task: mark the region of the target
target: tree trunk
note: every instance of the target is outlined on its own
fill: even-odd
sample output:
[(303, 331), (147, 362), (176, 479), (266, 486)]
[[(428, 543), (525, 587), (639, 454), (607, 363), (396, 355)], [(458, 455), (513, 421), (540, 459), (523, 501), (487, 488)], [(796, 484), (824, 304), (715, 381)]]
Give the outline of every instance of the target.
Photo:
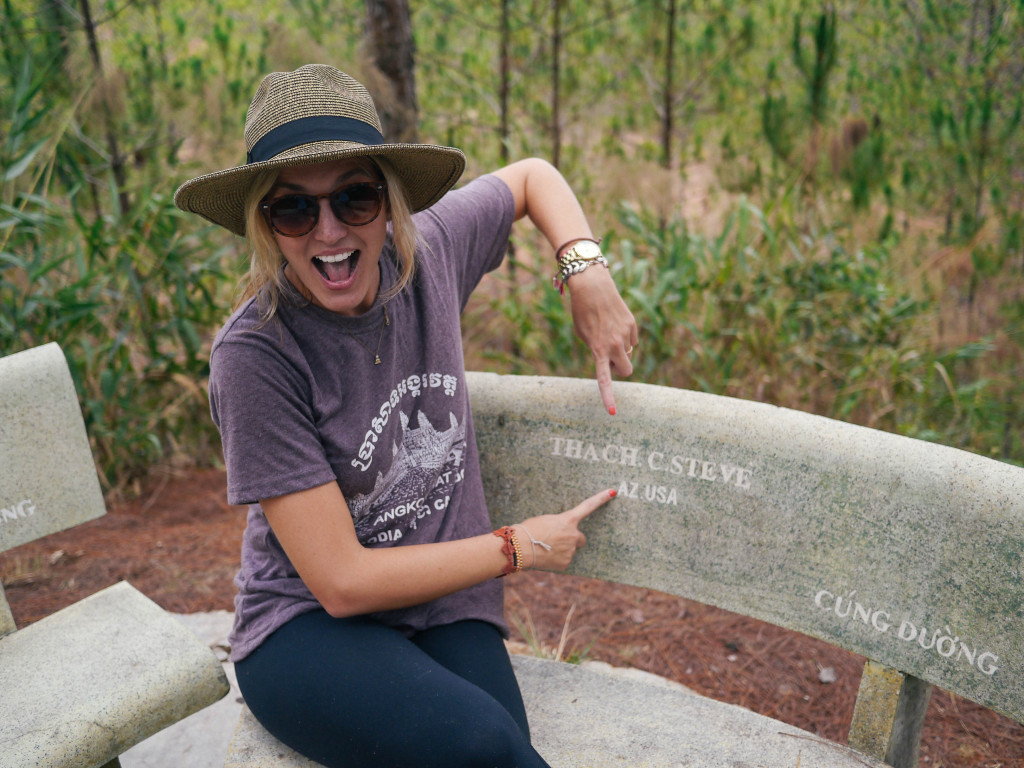
[(667, 15), (668, 13), (665, 67), (665, 76), (663, 102), (662, 127), (662, 164), (664, 168), (671, 169), (673, 160), (672, 151), (674, 105), (675, 96), (674, 91), (674, 71), (675, 67), (674, 56), (676, 29), (676, 0), (668, 0)]
[(560, 164), (561, 133), (560, 74), (560, 67), (562, 40), (561, 12), (563, 0), (554, 0), (553, 5), (552, 38), (552, 94), (551, 98), (552, 124), (552, 164), (557, 168)]
[(94, 25), (88, 0), (79, 0), (90, 53), (102, 93), (102, 105), (104, 113), (106, 136), (111, 167), (118, 190), (118, 201), (121, 215), (126, 215), (131, 207), (126, 188), (126, 177), (124, 160), (119, 147), (109, 100), (109, 92), (104, 73)]
[(503, 165), (509, 164), (510, 156), (509, 148), (510, 136), (509, 105), (511, 70), (509, 49), (511, 43), (510, 0), (502, 0), (501, 5), (500, 74), (499, 94), (500, 110), (500, 157)]
[[(509, 108), (511, 69), (510, 55), (511, 35), (511, 0), (501, 0), (500, 80), (499, 86), (500, 118), (500, 157), (503, 166), (510, 162), (510, 129)], [(507, 247), (507, 265), (509, 281), (509, 299), (514, 306), (518, 301), (517, 270), (517, 258), (515, 244), (510, 237)], [(518, 336), (513, 333), (511, 341), (511, 351), (514, 367), (518, 368), (521, 355), (521, 348)]]
[(408, 0), (366, 0), (366, 20), (365, 37), (368, 57), (383, 79), (382, 87), (376, 94), (385, 140), (395, 142), (414, 142), (418, 140), (418, 107), (415, 84), (415, 51), (410, 10)]

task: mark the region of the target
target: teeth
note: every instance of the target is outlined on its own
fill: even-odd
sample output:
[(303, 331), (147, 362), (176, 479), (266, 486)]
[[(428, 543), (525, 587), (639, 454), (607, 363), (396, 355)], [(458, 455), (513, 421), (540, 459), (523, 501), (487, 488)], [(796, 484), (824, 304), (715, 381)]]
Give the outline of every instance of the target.
[(339, 263), (348, 260), (353, 253), (353, 251), (343, 253), (329, 256), (316, 257), (321, 261), (327, 263)]

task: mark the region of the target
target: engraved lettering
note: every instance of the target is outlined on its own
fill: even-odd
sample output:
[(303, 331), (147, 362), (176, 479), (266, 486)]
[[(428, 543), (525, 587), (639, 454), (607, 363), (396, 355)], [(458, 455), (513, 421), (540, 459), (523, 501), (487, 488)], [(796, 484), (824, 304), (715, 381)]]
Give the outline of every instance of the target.
[(0, 508), (0, 523), (12, 523), (17, 521), (34, 515), (36, 508), (31, 499), (25, 499), (16, 504), (12, 504), (10, 508)]
[[(998, 657), (990, 652), (985, 652), (978, 657), (977, 662), (978, 669), (984, 674), (991, 676), (998, 670), (998, 667), (994, 666), (998, 661)], [(982, 663), (985, 658), (991, 659), (991, 663), (986, 664)]]
[(971, 649), (966, 643), (960, 642), (960, 649), (957, 655), (958, 660), (959, 659), (965, 656), (970, 666), (974, 666), (976, 649)]
[[(950, 663), (959, 662), (992, 677), (998, 670), (999, 656), (963, 639), (947, 625), (940, 629), (929, 630), (926, 626), (916, 624), (909, 618), (903, 618), (895, 632), (895, 638), (901, 642), (914, 644), (924, 651), (931, 652)], [(875, 609), (854, 599), (858, 591), (854, 590), (845, 595), (834, 593), (826, 589), (816, 591), (812, 599), (816, 608), (828, 612), (841, 620), (849, 622), (859, 621), (880, 634), (889, 634), (894, 627), (891, 611)]]
[[(726, 484), (742, 489), (750, 489), (753, 470), (717, 461), (711, 458), (689, 457), (660, 450), (643, 451), (642, 447), (612, 443), (594, 443), (579, 439), (551, 435), (547, 439), (550, 445), (550, 455), (567, 459), (646, 469), (652, 472), (702, 480), (706, 482)], [(668, 499), (668, 489), (664, 496)]]
[(904, 620), (899, 627), (898, 634), (899, 639), (909, 642), (914, 640), (917, 636), (917, 628), (908, 620)]
[(623, 465), (636, 467), (641, 466), (639, 459), (639, 449), (635, 448), (623, 447), (620, 463)]
[[(872, 614), (871, 621), (872, 626), (878, 631), (882, 633), (886, 633), (892, 624), (888, 621), (891, 617), (889, 613), (881, 610), (877, 610)], [(885, 616), (885, 621), (879, 621), (879, 617)]]

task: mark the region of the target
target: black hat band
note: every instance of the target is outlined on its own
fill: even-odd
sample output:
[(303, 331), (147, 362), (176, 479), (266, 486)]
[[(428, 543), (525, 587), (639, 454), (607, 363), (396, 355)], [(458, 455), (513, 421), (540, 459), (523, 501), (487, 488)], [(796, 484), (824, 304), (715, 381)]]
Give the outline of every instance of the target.
[(367, 145), (380, 145), (384, 143), (384, 137), (373, 126), (361, 120), (339, 116), (311, 116), (287, 122), (270, 131), (257, 141), (247, 155), (247, 165), (268, 160), (285, 151), (301, 145), (322, 141), (342, 141), (359, 143)]

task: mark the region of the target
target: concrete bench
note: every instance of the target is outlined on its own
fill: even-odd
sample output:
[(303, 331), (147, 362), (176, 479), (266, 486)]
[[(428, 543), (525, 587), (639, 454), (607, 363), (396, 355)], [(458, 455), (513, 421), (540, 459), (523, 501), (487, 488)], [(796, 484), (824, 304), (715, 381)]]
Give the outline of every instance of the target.
[[(917, 765), (921, 728), (932, 684), (956, 693), (1020, 722), (1024, 721), (1024, 470), (965, 452), (759, 403), (635, 383), (616, 383), (617, 417), (603, 415), (594, 382), (473, 373), (469, 377), (478, 442), (493, 522), (497, 526), (570, 506), (599, 487), (618, 487), (619, 498), (583, 523), (589, 542), (573, 562), (572, 573), (664, 591), (805, 633), (867, 658), (846, 746), (837, 744), (741, 708), (704, 698), (684, 689), (619, 677), (591, 668), (527, 657), (514, 657), (537, 749), (556, 768), (648, 766), (912, 766)], [(244, 710), (226, 765), (284, 768), (316, 765), (280, 745)]]
[[(175, 619), (124, 581), (19, 630), (0, 585), (0, 764), (6, 768), (34, 766), (88, 768), (118, 765), (118, 756), (133, 745), (223, 697), (229, 688), (224, 671), (212, 651)], [(106, 510), (74, 386), (63, 353), (55, 343), (0, 358), (0, 552), (104, 515)]]

